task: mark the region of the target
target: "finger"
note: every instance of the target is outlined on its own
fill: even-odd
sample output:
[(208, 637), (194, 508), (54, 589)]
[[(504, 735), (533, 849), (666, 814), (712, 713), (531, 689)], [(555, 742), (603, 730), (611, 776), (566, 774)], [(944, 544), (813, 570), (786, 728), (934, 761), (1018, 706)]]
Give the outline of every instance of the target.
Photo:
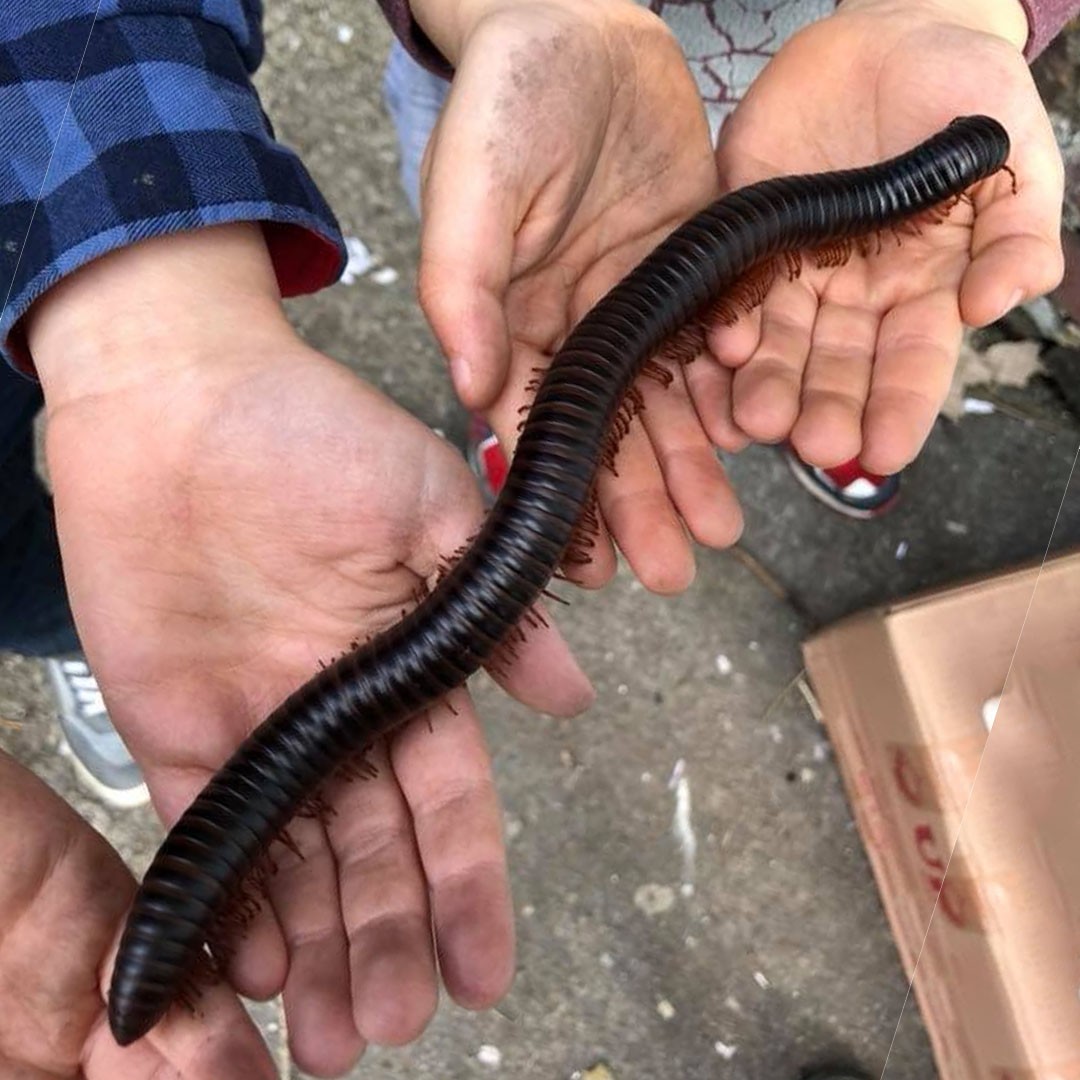
[(976, 197), (976, 210), (971, 241), (971, 260), (960, 288), (960, 310), (965, 323), (978, 327), (998, 319), (1017, 304), (1049, 291), (1059, 283), (1065, 269), (1060, 237), (1063, 184), (1063, 165), (1044, 113), (1032, 122), (1047, 127), (1040, 141), (1033, 140), (1024, 155), (1014, 195), (1010, 174), (1001, 172), (982, 185)]
[(711, 352), (707, 352), (693, 363), (686, 366), (684, 376), (699, 422), (715, 447), (733, 453), (740, 451), (749, 445), (750, 439), (734, 424), (732, 390), (733, 372), (716, 361)]
[[(229, 936), (224, 943), (229, 950), (226, 958), (225, 973), (229, 983), (240, 993), (255, 1000), (266, 1000), (279, 993), (284, 984), (288, 967), (288, 956), (284, 938), (271, 905), (262, 902), (250, 919), (230, 923), (227, 912), (222, 925), (229, 928)], [(147, 770), (146, 778), (154, 800), (155, 809), (168, 828), (174, 823), (212, 777), (212, 771), (196, 767), (152, 769)], [(230, 724), (222, 724), (221, 729), (228, 733)]]
[(598, 485), (598, 500), (601, 512), (615, 540), (635, 575), (648, 590), (661, 595), (676, 594), (686, 589), (693, 580), (695, 569), (693, 555), (685, 529), (667, 491), (665, 481), (648, 434), (639, 417), (622, 439), (615, 460), (616, 475), (603, 469)]
[(436, 973), (426, 884), (418, 859), (409, 809), (390, 769), (385, 743), (378, 743), (367, 756), (379, 773), (374, 779), (335, 784), (331, 798), (337, 812), (326, 824), (338, 867), (341, 911), (348, 940), (353, 1017), (356, 1029), (366, 1041), (384, 1045), (402, 1045), (418, 1037), (434, 1013), (437, 1001)]
[(710, 353), (721, 364), (730, 368), (737, 368), (746, 364), (759, 346), (762, 327), (762, 311), (760, 306), (741, 314), (735, 323), (730, 325), (717, 321), (710, 325), (707, 331), (706, 338)]
[(493, 679), (514, 698), (530, 708), (562, 718), (571, 718), (585, 711), (595, 701), (595, 692), (587, 678), (584, 687), (575, 683), (564, 687), (554, 687), (550, 685), (552, 671), (578, 669), (566, 642), (559, 633), (551, 633), (552, 623), (547, 607), (538, 603), (519, 625), (523, 638), (509, 642), (488, 669)]
[[(278, 1075), (260, 1034), (233, 992), (223, 983), (199, 986), (195, 1013), (177, 1005), (143, 1038), (121, 1049), (108, 1030), (103, 1004), (100, 1020), (87, 1039), (82, 1063), (87, 1080), (113, 1080), (118, 1077), (149, 1080), (164, 1075), (182, 1076), (187, 1080), (218, 1080), (223, 1076), (250, 1077), (254, 1080), (274, 1080)], [(110, 985), (119, 939), (118, 931), (115, 948), (99, 974), (99, 985), (103, 1001)]]
[(669, 388), (651, 383), (643, 388), (645, 403), (642, 419), (661, 470), (668, 495), (695, 540), (709, 547), (720, 548), (728, 547), (738, 539), (744, 525), (741, 510), (714, 449), (701, 425), (684, 377), (685, 368), (679, 367)]
[(863, 447), (859, 462), (869, 471), (885, 475), (900, 471), (915, 457), (925, 441), (947, 395), (958, 356), (962, 330), (956, 295), (952, 289), (942, 288), (895, 307), (885, 315), (879, 330), (869, 398), (864, 415)]
[(510, 352), (510, 339), (504, 309), (504, 297), (510, 279), (516, 221), (511, 184), (498, 182), (502, 174), (491, 159), (494, 152), (483, 117), (487, 95), (476, 93), (472, 68), (454, 86), (428, 146), (424, 164), (422, 223), (418, 289), (421, 306), (448, 360), (456, 392), (466, 407), (477, 411), (489, 407), (503, 389)]
[(821, 468), (830, 468), (857, 457), (862, 446), (863, 413), (869, 393), (880, 316), (870, 310), (825, 302), (818, 311), (813, 330), (811, 347), (803, 377), (800, 412), (791, 434), (792, 445), (803, 461)]
[(347, 942), (338, 889), (338, 868), (322, 822), (309, 818), (294, 818), (288, 827), (288, 843), (277, 843), (271, 853), (277, 868), (270, 884), (270, 899), (289, 948), (289, 966), (283, 992), (291, 1055), (301, 1069), (318, 1076), (337, 1077), (350, 1070), (366, 1048), (353, 1019)]
[(514, 973), (514, 941), (513, 918), (499, 804), (492, 777), (490, 756), (469, 695), (463, 690), (452, 694), (453, 713), (447, 708), (434, 710), (429, 727), (421, 722), (408, 726), (394, 742), (391, 751), (393, 768), (410, 807), (418, 849), (428, 883), (440, 968), (447, 989), (456, 1002), (473, 1010), (491, 1007), (508, 992)]
[(733, 413), (737, 426), (753, 440), (770, 443), (779, 442), (788, 436), (798, 416), (803, 371), (809, 354), (818, 304), (817, 296), (804, 281), (779, 280), (772, 287), (762, 307), (760, 340), (751, 358), (736, 372), (733, 385)]

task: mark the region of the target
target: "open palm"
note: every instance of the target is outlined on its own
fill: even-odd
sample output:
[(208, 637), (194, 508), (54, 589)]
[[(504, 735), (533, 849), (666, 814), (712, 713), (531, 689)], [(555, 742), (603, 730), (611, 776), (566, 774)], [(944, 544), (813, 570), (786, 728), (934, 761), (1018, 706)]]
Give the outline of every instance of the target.
[(42, 782), (0, 751), (0, 867), (0, 1075), (18, 1080), (149, 1080), (169, 1074), (195, 1080), (218, 1080), (225, 1075), (265, 1080), (277, 1074), (253, 1024), (225, 987), (216, 987), (203, 996), (199, 1021), (181, 1012), (171, 1016), (146, 1039), (128, 1050), (118, 1048), (106, 1024), (104, 991), (121, 922), (134, 891), (134, 882), (115, 850)]
[[(215, 343), (215, 363), (134, 380), (113, 392), (67, 402), (49, 413), (48, 445), (66, 572), (80, 633), (116, 724), (143, 768), (156, 807), (166, 822), (172, 822), (246, 734), (325, 660), (396, 620), (447, 557), (476, 529), (482, 511), (473, 479), (455, 450), (342, 367), (295, 340), (278, 314), (269, 335), (262, 319), (240, 320), (232, 339)], [(416, 1037), (435, 1009), (438, 968), (451, 995), (468, 1006), (488, 1006), (506, 991), (513, 971), (512, 921), (498, 810), (483, 735), (465, 691), (448, 708), (406, 728), (370, 754), (379, 778), (335, 785), (326, 793), (336, 813), (325, 820), (298, 819), (289, 829), (304, 859), (279, 844), (269, 898), (233, 958), (229, 976), (238, 989), (258, 998), (283, 990), (294, 1057), (305, 1070), (330, 1076), (345, 1070), (368, 1042), (397, 1043)], [(567, 716), (587, 704), (591, 690), (554, 630), (534, 630), (504, 681), (513, 694), (534, 706)]]
[[(504, 447), (513, 449), (522, 406), (531, 400), (527, 387), (586, 311), (672, 229), (718, 194), (704, 107), (676, 43), (659, 19), (632, 5), (539, 0), (533, 3), (497, 3), (464, 45), (448, 100), (429, 144), (424, 166), (420, 293), (425, 311), (451, 362), (456, 388), (466, 405), (485, 412)], [(646, 409), (620, 447), (617, 476), (602, 474), (597, 495), (607, 531), (597, 541), (591, 566), (575, 574), (586, 584), (599, 585), (614, 571), (612, 535), (643, 584), (659, 592), (679, 591), (693, 578), (693, 560), (687, 532), (702, 543), (720, 547), (735, 540), (741, 527), (739, 511), (680, 372), (666, 391), (646, 385)]]
[(964, 325), (984, 325), (1020, 302), (1052, 288), (1063, 272), (1058, 232), (1064, 174), (1049, 122), (1020, 51), (1000, 36), (930, 18), (919, 10), (853, 3), (793, 37), (770, 62), (720, 133), (716, 155), (722, 184), (726, 190), (778, 174), (822, 171), (872, 163), (904, 151), (960, 115), (986, 113), (1003, 122), (1012, 140), (1011, 164), (1018, 184), (1004, 170), (972, 191), (973, 204), (959, 203), (942, 224), (918, 223), (921, 234), (870, 238), (869, 251), (836, 268), (816, 268), (808, 260), (798, 281), (777, 280), (760, 308), (734, 326), (714, 330), (709, 343), (717, 360), (733, 370), (729, 398), (715, 402), (722, 444), (746, 438), (774, 442), (789, 438), (804, 460), (826, 468), (857, 456), (870, 472), (899, 471), (918, 453), (947, 394)]

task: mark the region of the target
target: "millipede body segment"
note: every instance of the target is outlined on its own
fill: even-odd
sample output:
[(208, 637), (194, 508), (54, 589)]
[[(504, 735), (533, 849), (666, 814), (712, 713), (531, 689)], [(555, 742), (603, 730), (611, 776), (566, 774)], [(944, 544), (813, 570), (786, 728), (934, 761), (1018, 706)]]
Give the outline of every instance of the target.
[(551, 362), (528, 414), (505, 486), (477, 537), (430, 595), (393, 627), (329, 665), (279, 705), (236, 751), (172, 828), (142, 882), (126, 925), (107, 1002), (110, 1027), (119, 1044), (128, 1044), (149, 1031), (166, 1012), (204, 957), (208, 931), (296, 810), (342, 762), (460, 686), (508, 641), (563, 561), (591, 498), (598, 468), (623, 401), (645, 365), (672, 335), (703, 314), (752, 270), (786, 253), (830, 248), (928, 211), (1003, 167), (1009, 152), (1008, 134), (995, 119), (962, 117), (909, 152), (873, 167), (767, 180), (726, 195), (679, 227), (584, 317)]

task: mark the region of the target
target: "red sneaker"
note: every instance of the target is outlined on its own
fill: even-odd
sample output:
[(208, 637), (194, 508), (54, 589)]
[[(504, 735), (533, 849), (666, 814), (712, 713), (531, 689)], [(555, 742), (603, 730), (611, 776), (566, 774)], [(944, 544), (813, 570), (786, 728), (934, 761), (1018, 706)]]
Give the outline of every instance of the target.
[(489, 506), (493, 504), (504, 484), (509, 470), (508, 461), (494, 433), (480, 415), (472, 414), (470, 418), (470, 422), (466, 448), (466, 456), (469, 464), (479, 481), (485, 504)]
[(894, 506), (899, 496), (900, 474), (882, 476), (864, 471), (856, 458), (830, 469), (817, 468), (804, 462), (789, 448), (785, 448), (785, 457), (796, 478), (812, 495), (835, 511), (856, 519), (869, 519), (885, 513)]

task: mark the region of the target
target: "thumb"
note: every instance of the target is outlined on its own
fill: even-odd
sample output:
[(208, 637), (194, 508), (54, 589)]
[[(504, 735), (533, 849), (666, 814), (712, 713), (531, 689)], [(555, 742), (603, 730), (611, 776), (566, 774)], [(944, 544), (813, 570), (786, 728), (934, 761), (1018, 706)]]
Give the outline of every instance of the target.
[[(493, 679), (514, 698), (530, 708), (564, 718), (574, 717), (592, 704), (596, 693), (568, 644), (541, 604), (519, 624), (524, 636), (503, 649), (488, 670)], [(435, 480), (428, 485), (421, 513), (417, 515), (419, 530), (404, 561), (406, 566), (433, 587), (441, 575), (440, 569), (461, 557), (479, 530), (485, 513), (473, 477), (454, 449), (438, 440), (432, 440), (425, 472)]]
[(478, 412), (489, 407), (504, 388), (510, 356), (510, 339), (504, 304), (510, 279), (516, 223), (510, 184), (500, 184), (499, 148), (488, 136), (490, 129), (484, 118), (486, 96), (472, 95), (468, 70), (461, 70), (428, 147), (423, 166), (421, 247), (418, 286), (420, 304), (449, 363), (454, 388), (465, 407)]
[(1008, 174), (999, 174), (986, 183), (991, 188), (988, 199), (976, 198), (976, 211), (971, 246), (972, 257), (961, 284), (959, 300), (962, 318), (967, 325), (983, 326), (1001, 317), (1015, 306), (1051, 290), (1060, 282), (1065, 267), (1060, 232), (1063, 188), (1063, 171), (1060, 157), (1052, 140), (1046, 145), (1029, 148), (1024, 157), (1024, 171), (1014, 179)]

